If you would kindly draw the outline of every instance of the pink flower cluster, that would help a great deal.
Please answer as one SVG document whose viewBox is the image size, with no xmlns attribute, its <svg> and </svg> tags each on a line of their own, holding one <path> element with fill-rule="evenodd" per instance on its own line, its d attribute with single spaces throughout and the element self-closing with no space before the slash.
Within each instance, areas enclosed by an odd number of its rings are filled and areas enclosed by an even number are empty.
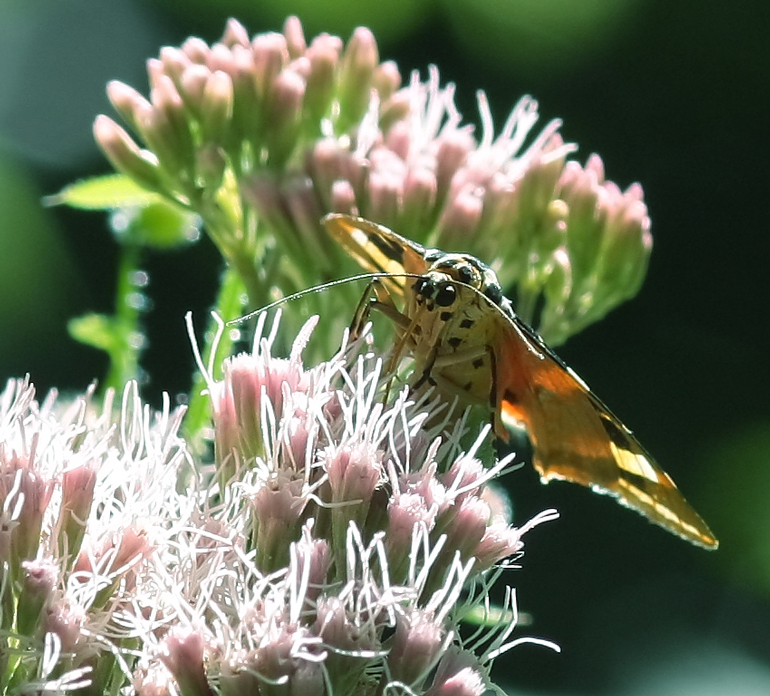
<svg viewBox="0 0 770 696">
<path fill-rule="evenodd" d="M 289 17 L 282 33 L 261 34 L 250 40 L 244 27 L 231 19 L 221 41 L 211 46 L 191 37 L 179 48 L 163 48 L 158 59 L 149 60 L 150 100 L 120 82 L 111 82 L 108 91 L 114 106 L 147 147 L 143 149 L 113 120 L 101 115 L 95 123 L 95 136 L 114 166 L 145 187 L 169 197 L 197 212 L 229 263 L 247 278 L 249 266 L 271 266 L 270 245 L 258 244 L 256 234 L 271 234 L 281 255 L 280 263 L 294 269 L 284 277 L 302 277 L 306 286 L 327 280 L 340 271 L 341 253 L 323 232 L 319 220 L 329 212 L 352 213 L 378 222 L 423 245 L 474 254 L 494 268 L 504 287 L 515 294 L 517 312 L 552 344 L 560 343 L 639 291 L 651 247 L 650 223 L 638 183 L 623 192 L 605 178 L 601 159 L 593 154 L 585 166 L 566 159 L 577 148 L 562 141 L 559 121 L 551 121 L 538 136 L 530 137 L 538 117 L 536 100 L 526 96 L 518 102 L 497 136 L 485 94 L 478 94 L 482 132 L 478 139 L 454 106 L 454 84 L 442 88 L 435 67 L 424 82 L 415 74 L 403 89 L 398 68 L 391 62 L 380 63 L 375 39 L 367 29 L 358 29 L 345 47 L 339 38 L 322 34 L 307 45 L 298 19 Z M 268 292 L 251 298 L 256 307 L 267 302 Z M 284 293 L 303 288 L 284 285 L 275 289 Z"/>
</svg>

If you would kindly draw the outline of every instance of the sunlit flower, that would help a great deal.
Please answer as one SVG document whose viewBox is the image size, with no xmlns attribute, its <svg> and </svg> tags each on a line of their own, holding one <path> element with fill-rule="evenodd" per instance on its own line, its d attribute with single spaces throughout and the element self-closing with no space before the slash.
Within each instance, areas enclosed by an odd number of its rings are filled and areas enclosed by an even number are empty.
<svg viewBox="0 0 770 696">
<path fill-rule="evenodd" d="M 450 428 L 437 401 L 412 402 L 408 390 L 385 402 L 390 375 L 382 375 L 383 359 L 371 350 L 368 333 L 342 348 L 331 360 L 307 368 L 301 354 L 318 319 L 313 318 L 299 334 L 287 359 L 272 355 L 278 324 L 265 336 L 262 314 L 252 352 L 228 359 L 220 381 L 206 373 L 214 414 L 215 462 L 192 462 L 177 433 L 182 411 L 154 413 L 140 401 L 134 384 L 128 386 L 119 409 L 109 396 L 102 410 L 94 408 L 90 392 L 63 409 L 53 396 L 38 405 L 28 381 L 10 382 L 0 398 L 0 474 L 3 515 L 3 607 L 17 607 L 12 630 L 0 636 L 5 648 L 26 653 L 13 677 L 50 686 L 61 676 L 102 689 L 130 676 L 137 694 L 172 693 L 175 688 L 207 696 L 216 683 L 222 693 L 260 692 L 269 683 L 299 693 L 369 694 L 401 684 L 416 694 L 439 687 L 440 662 L 450 645 L 464 652 L 457 622 L 487 600 L 475 590 L 499 575 L 510 556 L 521 554 L 521 533 L 484 494 L 489 483 L 509 466 L 505 459 L 488 471 L 475 457 L 475 448 L 464 455 L 457 444 L 465 422 Z M 514 624 L 506 620 L 504 630 L 490 623 L 488 643 L 500 651 Z M 491 658 L 479 656 L 482 683 Z M 552 518 L 549 512 L 529 524 Z"/>
<path fill-rule="evenodd" d="M 474 254 L 494 268 L 522 318 L 537 327 L 549 343 L 560 343 L 636 293 L 645 274 L 651 244 L 650 223 L 638 183 L 622 194 L 615 184 L 605 180 L 601 159 L 592 154 L 585 167 L 567 159 L 577 148 L 563 142 L 556 119 L 536 134 L 537 102 L 529 96 L 520 99 L 497 134 L 485 94 L 478 93 L 480 134 L 462 118 L 454 103 L 455 85 L 442 86 L 435 66 L 424 82 L 415 71 L 404 88 L 396 64 L 379 61 L 377 45 L 370 31 L 359 27 L 346 45 L 338 38 L 323 33 L 307 45 L 298 18 L 290 17 L 281 33 L 260 34 L 250 40 L 243 26 L 231 19 L 221 41 L 211 46 L 199 39 L 189 39 L 179 48 L 166 47 L 148 66 L 151 90 L 149 100 L 121 82 L 109 83 L 110 100 L 144 146 L 109 118 L 101 115 L 95 123 L 95 136 L 115 167 L 143 186 L 167 196 L 198 213 L 228 262 L 242 277 L 254 306 L 265 304 L 272 298 L 328 279 L 338 272 L 342 254 L 326 236 L 319 222 L 328 212 L 353 213 L 387 226 L 420 244 Z M 285 269 L 282 286 L 269 287 L 249 268 L 277 265 Z M 257 234 L 273 234 L 277 246 L 258 243 Z"/>
<path fill-rule="evenodd" d="M 5 629 L 0 635 L 0 654 L 18 653 L 20 660 L 4 663 L 0 682 L 39 684 L 40 689 L 71 688 L 112 672 L 101 668 L 106 664 L 115 665 L 117 675 L 129 676 L 133 650 L 148 607 L 136 598 L 144 585 L 147 569 L 158 548 L 168 544 L 172 521 L 179 508 L 175 487 L 179 466 L 185 462 L 184 444 L 176 435 L 182 412 L 154 414 L 139 401 L 135 384 L 127 386 L 121 407 L 115 410 L 111 392 L 100 410 L 93 403 L 92 391 L 64 405 L 54 392 L 40 404 L 35 399 L 34 387 L 26 380 L 11 380 L 0 396 L 0 509 L 2 513 L 2 571 L 0 614 Z"/>
<path fill-rule="evenodd" d="M 481 498 L 488 483 L 508 466 L 505 460 L 490 472 L 457 448 L 457 433 L 441 438 L 446 422 L 434 416 L 439 403 L 412 403 L 406 391 L 389 402 L 381 401 L 388 376 L 381 375 L 382 360 L 367 347 L 367 336 L 342 348 L 330 361 L 306 368 L 301 355 L 316 322 L 315 318 L 300 332 L 287 360 L 272 356 L 276 327 L 264 336 L 265 314 L 260 317 L 252 352 L 231 358 L 221 380 L 206 376 L 214 407 L 214 441 L 231 443 L 227 454 L 218 456 L 218 466 L 234 474 L 219 505 L 206 511 L 213 531 L 211 551 L 220 561 L 200 575 L 179 577 L 188 608 L 190 630 L 203 631 L 211 665 L 224 693 L 236 693 L 268 682 L 305 693 L 322 693 L 326 683 L 334 694 L 373 693 L 386 683 L 408 683 L 416 694 L 429 684 L 442 650 L 459 641 L 456 623 L 481 597 L 463 598 L 464 588 L 521 549 L 521 534 L 506 521 L 506 528 L 515 541 L 494 546 L 485 541 L 487 522 L 502 523 Z M 452 509 L 479 506 L 486 512 L 473 540 L 464 533 L 463 512 Z M 415 657 L 413 667 L 389 655 L 395 647 L 384 640 L 394 629 L 400 638 L 397 649 Z M 248 382 L 253 386 L 238 396 L 234 382 Z M 178 539 L 183 548 L 193 541 L 188 532 Z M 400 514 L 407 501 L 412 513 Z M 428 421 L 441 424 L 426 431 Z"/>
</svg>

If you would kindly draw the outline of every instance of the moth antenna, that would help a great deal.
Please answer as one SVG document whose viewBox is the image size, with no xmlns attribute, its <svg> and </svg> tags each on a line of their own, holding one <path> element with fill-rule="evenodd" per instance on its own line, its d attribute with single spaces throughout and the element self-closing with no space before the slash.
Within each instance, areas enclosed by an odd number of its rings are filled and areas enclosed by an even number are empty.
<svg viewBox="0 0 770 696">
<path fill-rule="evenodd" d="M 310 287 L 281 298 L 270 303 L 241 317 L 228 321 L 226 325 L 233 325 L 243 323 L 268 311 L 287 302 L 295 300 L 307 295 L 319 292 L 336 286 L 358 281 L 375 279 L 385 277 L 411 277 L 420 278 L 419 274 L 406 273 L 372 272 L 346 277 Z"/>
</svg>

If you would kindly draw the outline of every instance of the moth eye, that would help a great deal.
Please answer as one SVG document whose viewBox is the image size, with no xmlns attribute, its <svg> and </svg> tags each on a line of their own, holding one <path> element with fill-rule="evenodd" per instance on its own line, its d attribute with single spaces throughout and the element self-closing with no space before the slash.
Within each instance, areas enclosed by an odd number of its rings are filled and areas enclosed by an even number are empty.
<svg viewBox="0 0 770 696">
<path fill-rule="evenodd" d="M 435 301 L 438 306 L 446 307 L 451 305 L 455 302 L 456 296 L 456 288 L 450 283 L 444 283 L 439 288 L 435 298 Z"/>
<path fill-rule="evenodd" d="M 484 290 L 484 295 L 494 303 L 494 304 L 499 305 L 502 301 L 503 298 L 502 291 L 499 285 L 495 284 L 491 284 L 486 286 Z"/>
</svg>

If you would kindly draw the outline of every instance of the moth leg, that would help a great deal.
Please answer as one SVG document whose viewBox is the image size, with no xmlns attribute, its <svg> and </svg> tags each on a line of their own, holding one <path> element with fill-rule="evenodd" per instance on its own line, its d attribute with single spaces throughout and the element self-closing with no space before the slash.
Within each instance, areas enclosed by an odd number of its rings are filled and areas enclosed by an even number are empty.
<svg viewBox="0 0 770 696">
<path fill-rule="evenodd" d="M 395 374 L 396 367 L 405 350 L 408 341 L 412 335 L 418 322 L 418 318 L 411 319 L 398 309 L 388 288 L 380 279 L 375 278 L 369 284 L 356 309 L 350 327 L 350 334 L 353 341 L 361 335 L 373 309 L 378 311 L 384 315 L 395 325 L 397 339 L 394 345 L 385 369 L 385 374 L 394 373 L 386 387 L 384 399 L 387 400 Z"/>
<path fill-rule="evenodd" d="M 375 280 L 368 284 L 366 289 L 362 295 L 354 312 L 349 328 L 351 342 L 357 340 L 361 335 L 365 326 L 369 319 L 372 302 L 374 301 L 373 293 L 377 292 L 373 288 Z"/>
<path fill-rule="evenodd" d="M 401 329 L 406 329 L 410 323 L 408 317 L 398 310 L 387 287 L 379 279 L 375 278 L 369 283 L 356 308 L 350 327 L 351 338 L 355 339 L 361 335 L 373 308 L 381 312 L 397 325 Z"/>
<path fill-rule="evenodd" d="M 481 357 L 486 357 L 492 352 L 490 346 L 486 345 L 482 345 L 438 356 L 432 361 L 432 367 L 437 368 L 441 368 L 454 365 L 465 362 L 469 362 Z"/>
</svg>

